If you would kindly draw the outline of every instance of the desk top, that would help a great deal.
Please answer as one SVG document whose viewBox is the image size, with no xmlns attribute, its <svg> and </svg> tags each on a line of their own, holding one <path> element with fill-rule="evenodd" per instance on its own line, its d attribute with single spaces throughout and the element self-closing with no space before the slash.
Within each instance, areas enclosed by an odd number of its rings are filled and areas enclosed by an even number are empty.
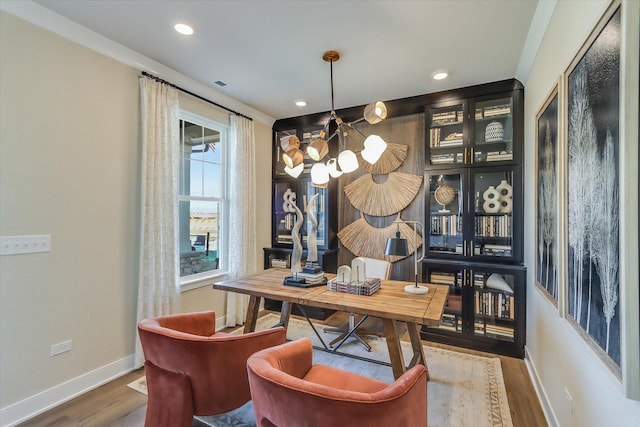
<svg viewBox="0 0 640 427">
<path fill-rule="evenodd" d="M 330 309 L 419 324 L 435 326 L 439 324 L 444 308 L 449 289 L 447 285 L 422 284 L 429 288 L 429 293 L 422 295 L 417 295 L 406 293 L 403 288 L 411 282 L 388 280 L 382 280 L 380 289 L 371 296 L 366 296 L 330 291 L 324 286 L 308 288 L 301 288 L 283 285 L 284 278 L 292 273 L 287 269 L 273 268 L 240 278 L 214 283 L 213 288 L 299 304 Z M 332 279 L 335 275 L 326 273 L 327 278 Z"/>
</svg>

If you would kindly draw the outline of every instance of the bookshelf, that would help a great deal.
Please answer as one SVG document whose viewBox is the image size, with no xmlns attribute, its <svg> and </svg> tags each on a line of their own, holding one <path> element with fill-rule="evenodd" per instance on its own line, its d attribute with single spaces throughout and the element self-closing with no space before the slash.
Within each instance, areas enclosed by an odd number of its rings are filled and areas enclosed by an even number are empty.
<svg viewBox="0 0 640 427">
<path fill-rule="evenodd" d="M 425 159 L 425 184 L 429 186 L 425 196 L 425 220 L 428 230 L 425 248 L 426 259 L 423 263 L 423 281 L 449 285 L 450 292 L 441 323 L 438 327 L 423 327 L 422 334 L 426 339 L 519 357 L 524 357 L 526 268 L 521 264 L 523 259 L 523 196 L 522 192 L 523 88 L 517 86 L 509 90 L 474 95 L 472 91 L 465 97 L 455 98 L 452 93 L 426 106 Z M 500 289 L 493 288 L 496 282 L 502 284 Z"/>
</svg>

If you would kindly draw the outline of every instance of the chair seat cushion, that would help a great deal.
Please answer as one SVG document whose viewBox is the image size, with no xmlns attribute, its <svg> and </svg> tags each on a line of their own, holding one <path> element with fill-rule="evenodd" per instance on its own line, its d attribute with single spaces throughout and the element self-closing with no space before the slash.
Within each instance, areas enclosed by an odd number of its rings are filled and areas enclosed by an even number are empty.
<svg viewBox="0 0 640 427">
<path fill-rule="evenodd" d="M 390 385 L 378 380 L 328 366 L 322 365 L 313 365 L 303 379 L 306 381 L 342 390 L 366 393 L 375 393 L 386 388 Z"/>
</svg>

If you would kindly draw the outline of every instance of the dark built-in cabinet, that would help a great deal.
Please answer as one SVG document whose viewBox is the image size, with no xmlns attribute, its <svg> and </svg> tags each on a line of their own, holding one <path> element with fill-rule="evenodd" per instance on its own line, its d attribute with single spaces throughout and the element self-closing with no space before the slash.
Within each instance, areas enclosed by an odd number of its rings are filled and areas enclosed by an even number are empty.
<svg viewBox="0 0 640 427">
<path fill-rule="evenodd" d="M 450 293 L 440 326 L 422 328 L 422 338 L 430 340 L 518 357 L 524 357 L 526 308 L 526 269 L 523 264 L 523 122 L 524 88 L 517 80 L 506 80 L 487 84 L 386 102 L 389 118 L 419 115 L 424 121 L 424 141 L 415 142 L 424 152 L 424 166 L 424 192 L 424 212 L 420 212 L 425 228 L 424 244 L 425 256 L 421 269 L 423 281 L 450 286 Z M 311 185 L 309 173 L 312 161 L 305 158 L 305 169 L 297 180 L 284 173 L 280 138 L 295 134 L 301 140 L 301 150 L 320 132 L 328 117 L 328 112 L 276 121 L 273 128 L 273 179 L 272 248 L 265 248 L 265 268 L 276 266 L 290 268 L 291 230 L 296 215 L 283 208 L 283 196 L 294 192 L 297 204 L 303 212 L 308 200 L 317 192 L 321 201 L 316 207 L 319 224 L 317 236 L 319 257 L 325 271 L 334 272 L 337 267 L 338 239 L 338 209 L 345 196 L 338 193 L 337 180 L 332 179 L 328 188 L 318 189 Z M 344 120 L 356 120 L 362 112 L 362 106 L 338 111 Z M 305 236 L 309 225 L 306 216 L 302 228 L 303 244 L 306 250 Z M 337 144 L 330 144 L 331 155 L 336 156 Z"/>
<path fill-rule="evenodd" d="M 523 184 L 522 179 L 523 123 L 523 89 L 517 87 L 512 90 L 438 102 L 426 106 L 425 183 L 428 187 L 425 203 L 425 227 L 428 232 L 425 248 L 426 259 L 422 267 L 422 279 L 427 282 L 448 285 L 451 291 L 439 327 L 423 327 L 422 335 L 426 339 L 519 357 L 524 357 L 526 268 L 521 264 L 523 257 Z"/>
</svg>

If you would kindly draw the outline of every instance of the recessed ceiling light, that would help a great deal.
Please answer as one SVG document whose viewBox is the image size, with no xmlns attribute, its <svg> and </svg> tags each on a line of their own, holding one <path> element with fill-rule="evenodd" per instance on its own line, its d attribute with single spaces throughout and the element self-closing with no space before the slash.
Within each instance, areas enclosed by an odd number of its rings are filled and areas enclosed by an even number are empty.
<svg viewBox="0 0 640 427">
<path fill-rule="evenodd" d="M 448 77 L 448 72 L 446 71 L 437 71 L 433 73 L 432 74 L 432 78 L 436 80 L 440 80 L 444 79 Z"/>
<path fill-rule="evenodd" d="M 181 24 L 176 24 L 174 27 L 175 30 L 181 34 L 186 35 L 191 35 L 195 32 L 194 31 L 192 27 L 188 25 L 180 23 Z"/>
<path fill-rule="evenodd" d="M 295 101 L 295 104 L 300 107 L 303 107 L 307 105 L 307 102 L 304 100 L 299 100 Z"/>
</svg>

